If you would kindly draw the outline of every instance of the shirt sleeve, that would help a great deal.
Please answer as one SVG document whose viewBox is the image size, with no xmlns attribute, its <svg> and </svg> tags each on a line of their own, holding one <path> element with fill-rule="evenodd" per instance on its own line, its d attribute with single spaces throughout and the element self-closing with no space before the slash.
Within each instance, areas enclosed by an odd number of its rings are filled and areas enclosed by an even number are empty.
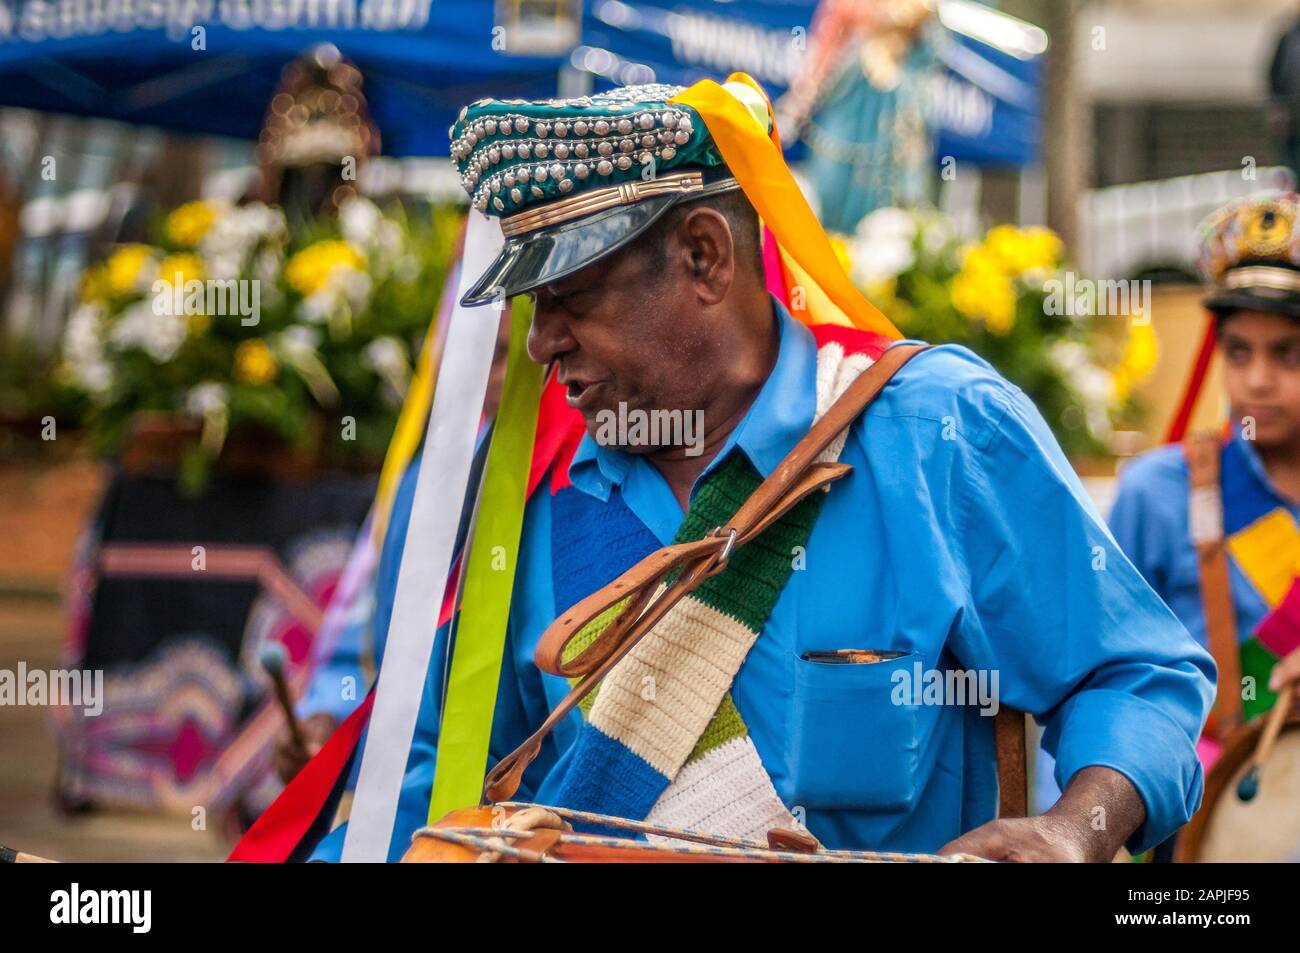
<svg viewBox="0 0 1300 953">
<path fill-rule="evenodd" d="M 1177 464 L 1181 457 L 1180 448 L 1168 448 L 1147 454 L 1129 462 L 1121 468 L 1116 496 L 1108 520 L 1111 531 L 1121 549 L 1162 599 L 1169 602 L 1172 568 L 1172 545 L 1184 541 L 1190 545 L 1185 526 L 1188 491 L 1185 471 L 1180 471 Z"/>
<path fill-rule="evenodd" d="M 367 669 L 377 670 L 391 617 L 401 557 L 413 504 L 419 461 L 418 453 L 402 476 L 395 493 L 389 519 L 372 580 L 358 592 L 355 605 L 348 610 L 348 618 L 328 655 L 319 661 L 297 710 L 300 717 L 306 718 L 322 712 L 331 714 L 341 721 L 349 715 L 364 696 L 369 680 Z"/>
<path fill-rule="evenodd" d="M 369 612 L 362 611 L 359 618 L 350 618 L 344 625 L 328 656 L 320 661 L 313 672 L 306 691 L 296 707 L 299 717 L 305 719 L 322 713 L 329 714 L 341 722 L 354 710 L 367 689 L 365 674 L 361 666 L 361 653 L 366 631 L 369 625 Z M 368 588 L 357 596 L 367 608 L 372 604 L 373 594 Z"/>
<path fill-rule="evenodd" d="M 1189 820 L 1203 797 L 1202 768 L 1194 750 L 1213 696 L 1214 665 L 1116 544 L 1036 409 L 1020 391 L 999 381 L 983 388 L 982 413 L 993 422 L 982 441 L 963 444 L 955 459 L 954 527 L 967 578 L 969 605 L 952 646 L 963 666 L 990 670 L 998 685 L 1000 702 L 1032 713 L 1045 729 L 1043 745 L 1056 759 L 1056 780 L 1063 791 L 1079 769 L 1100 765 L 1120 772 L 1135 786 L 1146 807 L 1146 819 L 1127 844 L 1136 854 L 1161 842 Z"/>
</svg>

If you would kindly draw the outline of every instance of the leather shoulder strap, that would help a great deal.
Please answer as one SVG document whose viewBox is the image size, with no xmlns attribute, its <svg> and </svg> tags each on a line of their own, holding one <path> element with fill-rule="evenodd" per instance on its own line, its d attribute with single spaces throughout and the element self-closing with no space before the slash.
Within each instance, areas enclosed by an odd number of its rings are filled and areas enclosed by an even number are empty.
<svg viewBox="0 0 1300 953">
<path fill-rule="evenodd" d="M 1028 815 L 1028 783 L 1026 729 L 1025 712 L 1006 706 L 1001 706 L 995 716 L 995 737 L 997 769 L 999 784 L 999 818 L 1024 817 Z"/>
<path fill-rule="evenodd" d="M 1218 686 L 1212 716 L 1211 732 L 1219 736 L 1242 721 L 1240 650 L 1224 533 L 1220 470 L 1222 443 L 1216 436 L 1203 434 L 1190 437 L 1182 443 L 1189 470 L 1189 524 L 1192 541 L 1197 551 L 1201 597 L 1209 648 L 1218 668 Z"/>
<path fill-rule="evenodd" d="M 926 346 L 905 344 L 893 346 L 856 378 L 738 509 L 729 523 L 698 540 L 664 546 L 559 616 L 541 636 L 535 654 L 536 665 L 545 672 L 580 679 L 534 734 L 489 771 L 484 792 L 490 802 L 513 798 L 527 765 L 536 757 L 545 736 L 608 674 L 677 602 L 725 567 L 733 550 L 753 540 L 806 496 L 851 472 L 848 464 L 817 462 L 820 455 L 872 402 L 899 369 Z M 591 621 L 625 599 L 626 605 L 595 639 L 572 658 L 565 660 L 565 648 Z"/>
</svg>

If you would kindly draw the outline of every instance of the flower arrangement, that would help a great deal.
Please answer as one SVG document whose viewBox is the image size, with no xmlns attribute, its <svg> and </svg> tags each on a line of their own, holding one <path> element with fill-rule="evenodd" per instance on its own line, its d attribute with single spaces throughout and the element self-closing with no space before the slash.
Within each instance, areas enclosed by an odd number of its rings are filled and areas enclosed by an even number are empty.
<svg viewBox="0 0 1300 953">
<path fill-rule="evenodd" d="M 907 336 L 936 343 L 957 343 L 970 347 L 1026 392 L 1043 413 L 1067 453 L 1083 455 L 1104 451 L 1115 425 L 1129 422 L 1138 411 L 1131 397 L 1133 385 L 1152 371 L 1156 357 L 1156 339 L 1147 317 L 1140 314 L 1100 317 L 1072 308 L 1053 307 L 1066 271 L 1065 250 L 1059 237 L 1048 228 L 996 225 L 976 241 L 963 241 L 948 218 L 935 211 L 884 208 L 867 215 L 845 245 L 853 279 Z"/>
<path fill-rule="evenodd" d="M 98 448 L 109 454 L 123 448 L 132 420 L 142 412 L 163 412 L 201 428 L 201 440 L 186 455 L 182 481 L 199 486 L 232 431 L 267 433 L 287 447 L 302 449 L 323 434 L 321 462 L 345 463 L 376 459 L 386 446 L 446 274 L 461 213 L 451 208 L 434 208 L 428 215 L 381 209 L 367 199 L 355 198 L 341 207 L 336 217 L 318 219 L 291 234 L 282 210 L 266 205 L 195 201 L 173 210 L 156 225 L 153 243 L 120 245 L 84 275 L 79 305 L 67 321 L 57 379 L 89 406 L 86 421 Z"/>
</svg>

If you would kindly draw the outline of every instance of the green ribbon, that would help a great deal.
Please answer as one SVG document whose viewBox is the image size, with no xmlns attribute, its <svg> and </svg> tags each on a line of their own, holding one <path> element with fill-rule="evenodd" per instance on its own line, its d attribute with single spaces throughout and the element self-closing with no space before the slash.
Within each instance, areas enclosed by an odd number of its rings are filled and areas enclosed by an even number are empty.
<svg viewBox="0 0 1300 953">
<path fill-rule="evenodd" d="M 509 609 L 518 558 L 528 479 L 545 370 L 527 357 L 526 342 L 531 316 L 526 306 L 513 307 L 505 381 L 484 472 L 465 572 L 463 594 L 443 712 L 429 814 L 430 825 L 454 809 L 476 805 L 481 802 L 496 695 L 502 666 Z"/>
</svg>

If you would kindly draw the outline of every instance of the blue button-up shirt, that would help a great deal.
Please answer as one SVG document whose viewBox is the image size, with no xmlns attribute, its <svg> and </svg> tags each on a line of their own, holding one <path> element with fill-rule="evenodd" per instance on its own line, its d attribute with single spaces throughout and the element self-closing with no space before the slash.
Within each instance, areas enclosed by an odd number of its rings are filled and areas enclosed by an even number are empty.
<svg viewBox="0 0 1300 953">
<path fill-rule="evenodd" d="M 1144 577 L 1202 645 L 1208 645 L 1200 585 L 1198 557 L 1189 527 L 1189 470 L 1181 446 L 1173 445 L 1153 450 L 1129 462 L 1120 472 L 1117 495 L 1108 520 L 1116 539 Z M 1231 588 L 1240 641 L 1247 641 L 1271 608 L 1233 559 L 1229 559 Z M 1281 495 L 1270 479 L 1252 443 L 1235 430 L 1233 438 L 1246 459 L 1250 475 L 1262 495 L 1300 520 L 1300 504 Z"/>
<path fill-rule="evenodd" d="M 1033 713 L 1043 725 L 1062 788 L 1084 766 L 1109 766 L 1126 776 L 1141 794 L 1148 816 L 1129 844 L 1138 851 L 1162 840 L 1189 819 L 1202 797 L 1202 773 L 1194 749 L 1212 698 L 1213 663 L 1122 554 L 1030 400 L 967 349 L 942 345 L 909 362 L 852 427 L 840 459 L 854 470 L 832 486 L 803 556 L 732 685 L 731 693 L 778 794 L 824 844 L 836 848 L 930 851 L 996 816 L 997 794 L 992 710 L 972 704 L 929 703 L 918 687 L 899 698 L 900 674 L 965 668 L 995 679 L 1000 703 Z M 532 662 L 536 643 L 556 614 L 551 567 L 552 496 L 542 487 L 527 506 L 491 744 L 492 763 L 521 743 L 569 690 L 565 679 L 540 672 Z M 811 427 L 815 409 L 816 344 L 810 332 L 775 304 L 780 350 L 771 375 L 705 475 L 729 453 L 743 453 L 765 477 Z M 645 458 L 598 445 L 587 435 L 568 470 L 574 487 L 601 500 L 616 492 L 662 544 L 670 544 L 684 514 L 665 480 Z M 437 742 L 445 640 L 440 632 L 390 848 L 399 858 L 427 813 Z M 576 711 L 549 736 L 517 796 L 545 803 L 580 722 Z M 805 653 L 844 647 L 901 652 L 888 662 L 835 666 L 803 659 Z M 341 828 L 321 843 L 318 859 L 336 859 L 343 840 Z"/>
</svg>

